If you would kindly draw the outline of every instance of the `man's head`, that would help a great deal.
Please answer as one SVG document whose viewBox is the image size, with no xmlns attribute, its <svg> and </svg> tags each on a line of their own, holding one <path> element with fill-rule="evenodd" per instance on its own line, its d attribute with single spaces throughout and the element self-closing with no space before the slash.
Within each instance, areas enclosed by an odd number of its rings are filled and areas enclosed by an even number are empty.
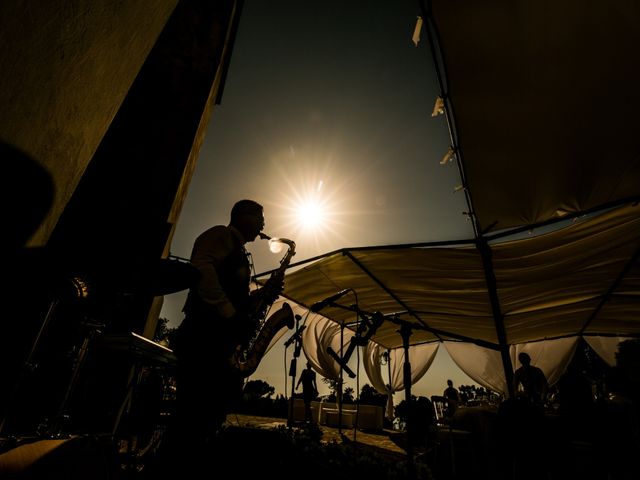
<svg viewBox="0 0 640 480">
<path fill-rule="evenodd" d="M 521 364 L 525 366 L 526 366 L 530 365 L 531 361 L 531 360 L 530 356 L 526 353 L 525 352 L 521 352 L 518 356 L 518 358 Z"/>
<path fill-rule="evenodd" d="M 247 242 L 254 241 L 263 228 L 265 224 L 262 205 L 252 200 L 245 199 L 235 203 L 231 211 L 231 215 L 230 224 L 239 230 Z"/>
</svg>

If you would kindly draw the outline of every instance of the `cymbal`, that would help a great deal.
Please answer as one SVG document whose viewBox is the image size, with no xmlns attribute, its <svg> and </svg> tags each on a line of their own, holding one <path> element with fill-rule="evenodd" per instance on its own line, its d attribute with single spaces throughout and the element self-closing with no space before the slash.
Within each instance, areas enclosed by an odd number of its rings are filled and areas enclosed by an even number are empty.
<svg viewBox="0 0 640 480">
<path fill-rule="evenodd" d="M 187 262 L 171 259 L 161 259 L 159 260 L 135 269 L 132 273 L 129 281 L 125 281 L 123 287 L 130 293 L 149 294 L 155 296 L 161 296 L 179 292 L 190 288 L 195 285 L 200 278 L 200 271 Z"/>
</svg>

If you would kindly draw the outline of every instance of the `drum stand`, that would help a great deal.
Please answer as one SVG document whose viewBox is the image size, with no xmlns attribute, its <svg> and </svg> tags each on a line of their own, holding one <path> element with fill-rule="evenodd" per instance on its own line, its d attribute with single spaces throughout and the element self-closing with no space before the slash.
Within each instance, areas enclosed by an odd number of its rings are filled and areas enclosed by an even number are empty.
<svg viewBox="0 0 640 480">
<path fill-rule="evenodd" d="M 55 314 L 60 303 L 59 299 L 54 299 L 50 303 L 41 325 L 18 377 L 8 398 L 8 402 L 0 424 L 0 453 L 17 447 L 25 443 L 41 440 L 63 439 L 70 438 L 70 435 L 61 433 L 69 418 L 68 405 L 86 359 L 89 347 L 94 337 L 100 332 L 101 324 L 93 323 L 85 319 L 81 325 L 86 329 L 82 344 L 78 349 L 73 364 L 73 370 L 66 390 L 53 420 L 45 419 L 36 427 L 33 435 L 27 436 L 21 435 L 20 437 L 10 433 L 8 438 L 2 438 L 14 409 L 17 405 L 19 394 L 28 376 L 37 370 L 38 366 L 36 357 L 45 333 Z"/>
<path fill-rule="evenodd" d="M 102 333 L 101 329 L 104 327 L 104 324 L 98 323 L 86 319 L 80 324 L 86 331 L 84 335 L 82 343 L 77 352 L 71 376 L 62 401 L 54 418 L 50 423 L 46 420 L 39 425 L 37 434 L 49 438 L 66 438 L 68 435 L 62 433 L 64 425 L 68 422 L 69 418 L 68 405 L 77 384 L 81 372 L 87 357 L 89 347 L 97 335 Z"/>
<path fill-rule="evenodd" d="M 28 374 L 32 373 L 37 367 L 34 361 L 36 351 L 37 352 L 42 336 L 55 312 L 59 303 L 59 299 L 54 299 L 50 304 L 41 326 L 38 332 L 18 378 L 8 398 L 8 403 L 1 422 L 0 423 L 0 437 L 3 433 L 8 419 L 19 391 Z"/>
</svg>

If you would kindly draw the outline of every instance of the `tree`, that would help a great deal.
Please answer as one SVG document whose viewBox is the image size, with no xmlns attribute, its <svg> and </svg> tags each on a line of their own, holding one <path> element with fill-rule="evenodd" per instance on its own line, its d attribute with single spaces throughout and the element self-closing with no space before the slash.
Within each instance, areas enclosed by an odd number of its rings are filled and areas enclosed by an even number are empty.
<svg viewBox="0 0 640 480">
<path fill-rule="evenodd" d="M 322 378 L 323 383 L 327 384 L 329 386 L 331 393 L 326 401 L 332 402 L 333 401 L 337 402 L 337 399 L 340 388 L 340 380 L 334 380 L 326 378 Z M 354 389 L 351 387 L 346 387 L 342 392 L 342 403 L 354 403 Z"/>
<path fill-rule="evenodd" d="M 361 389 L 359 400 L 359 404 L 376 405 L 386 407 L 387 401 L 387 394 L 382 394 L 376 391 L 375 388 L 368 384 L 365 384 Z"/>
<path fill-rule="evenodd" d="M 348 387 L 343 390 L 342 399 L 343 403 L 347 403 L 351 404 L 354 403 L 355 399 L 354 398 L 354 394 L 355 390 L 351 387 Z"/>
<path fill-rule="evenodd" d="M 327 378 L 323 377 L 321 381 L 327 385 L 328 385 L 330 392 L 329 397 L 328 395 L 327 401 L 332 402 L 336 402 L 337 400 L 337 395 L 339 388 L 340 383 L 339 380 L 334 380 Z"/>
<path fill-rule="evenodd" d="M 159 317 L 153 339 L 155 342 L 163 344 L 171 345 L 172 338 L 177 330 L 177 328 L 169 328 L 168 325 L 169 320 L 163 317 Z"/>
<path fill-rule="evenodd" d="M 269 398 L 275 393 L 275 388 L 266 382 L 262 380 L 249 380 L 245 385 L 243 389 L 243 393 L 248 397 L 253 398 L 260 398 L 264 397 Z"/>
</svg>

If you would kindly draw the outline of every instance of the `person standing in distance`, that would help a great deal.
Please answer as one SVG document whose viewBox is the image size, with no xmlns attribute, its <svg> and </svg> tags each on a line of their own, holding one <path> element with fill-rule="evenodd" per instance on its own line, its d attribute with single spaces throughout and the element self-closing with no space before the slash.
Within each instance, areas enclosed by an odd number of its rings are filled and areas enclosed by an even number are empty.
<svg viewBox="0 0 640 480">
<path fill-rule="evenodd" d="M 460 401 L 460 396 L 458 391 L 453 385 L 453 381 L 449 379 L 447 381 L 447 388 L 444 390 L 443 395 L 447 402 L 447 416 L 452 418 L 457 408 Z"/>
<path fill-rule="evenodd" d="M 303 397 L 305 409 L 305 421 L 308 423 L 312 422 L 311 402 L 317 397 L 318 393 L 316 379 L 316 374 L 312 367 L 311 363 L 307 361 L 307 368 L 303 370 L 296 385 L 296 390 L 302 383 L 303 391 Z"/>
<path fill-rule="evenodd" d="M 531 365 L 531 357 L 525 352 L 521 352 L 518 356 L 521 366 L 515 371 L 513 379 L 516 396 L 524 398 L 528 400 L 535 405 L 542 405 L 546 399 L 548 387 L 548 381 L 543 371 L 538 367 Z"/>
</svg>

